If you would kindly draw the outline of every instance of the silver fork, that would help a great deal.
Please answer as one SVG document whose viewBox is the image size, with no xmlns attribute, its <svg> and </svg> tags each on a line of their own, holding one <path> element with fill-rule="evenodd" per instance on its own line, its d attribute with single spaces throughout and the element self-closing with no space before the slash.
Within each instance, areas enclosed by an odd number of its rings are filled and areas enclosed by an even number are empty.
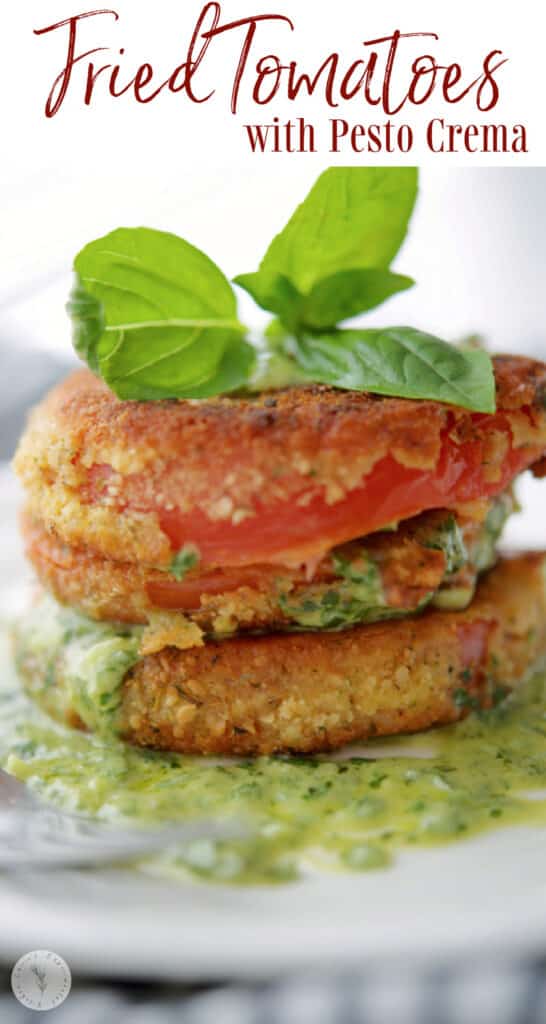
<svg viewBox="0 0 546 1024">
<path fill-rule="evenodd" d="M 39 801 L 26 786 L 0 769 L 0 871 L 13 871 L 38 868 L 91 867 L 130 861 L 163 850 L 173 844 L 183 844 L 202 839 L 216 840 L 240 837 L 245 833 L 242 828 L 233 824 L 203 820 L 177 825 L 138 829 L 120 828 L 111 824 L 60 811 Z"/>
</svg>

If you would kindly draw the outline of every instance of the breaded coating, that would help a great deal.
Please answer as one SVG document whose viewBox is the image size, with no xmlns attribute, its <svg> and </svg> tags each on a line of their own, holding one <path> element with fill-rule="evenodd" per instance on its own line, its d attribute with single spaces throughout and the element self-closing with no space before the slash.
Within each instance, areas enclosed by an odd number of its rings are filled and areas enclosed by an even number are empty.
<svg viewBox="0 0 546 1024">
<path fill-rule="evenodd" d="M 246 397 L 221 397 L 198 401 L 122 402 L 88 371 L 77 372 L 55 389 L 33 413 L 14 462 L 24 485 L 33 517 L 69 545 L 84 547 L 108 559 L 165 569 L 184 542 L 206 543 L 204 562 L 210 567 L 244 563 L 250 526 L 268 541 L 272 561 L 289 566 L 289 553 L 297 551 L 297 565 L 308 558 L 320 558 L 333 546 L 359 536 L 358 511 L 348 523 L 348 503 L 357 500 L 368 516 L 373 500 L 362 488 L 373 469 L 381 470 L 385 481 L 400 470 L 399 492 L 409 497 L 402 519 L 444 502 L 411 498 L 416 475 L 439 472 L 445 487 L 460 479 L 456 505 L 475 499 L 465 496 L 467 486 L 475 477 L 491 494 L 501 492 L 515 473 L 543 457 L 546 446 L 546 365 L 520 357 L 495 358 L 498 412 L 492 417 L 432 402 L 389 398 L 313 385 Z M 472 451 L 477 463 L 468 474 L 457 465 L 458 451 Z M 300 518 L 290 537 L 285 540 L 287 509 Z M 386 526 L 378 509 L 377 520 L 364 533 Z M 448 450 L 451 469 L 444 469 Z"/>
<path fill-rule="evenodd" d="M 368 625 L 337 633 L 291 634 L 248 637 L 210 643 L 188 652 L 170 647 L 139 660 L 126 676 L 122 688 L 119 727 L 125 739 L 136 745 L 180 752 L 251 755 L 278 752 L 320 752 L 366 738 L 416 731 L 457 721 L 472 707 L 491 705 L 500 691 L 515 687 L 546 654 L 546 553 L 507 558 L 483 578 L 472 605 L 464 612 L 427 611 L 421 616 L 382 624 Z M 82 725 L 72 713 L 71 724 Z"/>
<path fill-rule="evenodd" d="M 285 751 L 317 752 L 369 737 L 416 731 L 459 720 L 473 703 L 489 706 L 495 686 L 513 687 L 546 652 L 545 555 L 530 555 L 503 562 L 486 577 L 469 609 L 461 613 L 430 611 L 417 618 L 359 627 L 336 634 L 266 636 L 211 643 L 195 651 L 179 652 L 169 648 L 136 664 L 123 685 L 122 732 L 130 743 L 183 752 L 257 754 Z"/>
</svg>

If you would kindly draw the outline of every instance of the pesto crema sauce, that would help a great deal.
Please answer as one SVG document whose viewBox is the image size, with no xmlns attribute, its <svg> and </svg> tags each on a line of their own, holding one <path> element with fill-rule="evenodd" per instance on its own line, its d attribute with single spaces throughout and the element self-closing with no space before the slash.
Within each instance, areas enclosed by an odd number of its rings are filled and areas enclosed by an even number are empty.
<svg viewBox="0 0 546 1024">
<path fill-rule="evenodd" d="M 459 725 L 392 742 L 385 756 L 385 743 L 368 743 L 364 757 L 345 751 L 338 757 L 262 757 L 255 760 L 213 760 L 138 750 L 123 743 L 108 729 L 101 735 L 83 734 L 56 724 L 22 694 L 11 664 L 12 657 L 7 633 L 4 629 L 0 698 L 0 761 L 9 772 L 28 783 L 42 798 L 68 810 L 111 820 L 145 824 L 180 822 L 201 817 L 231 818 L 248 826 L 247 838 L 220 842 L 198 841 L 143 860 L 138 867 L 171 877 L 192 874 L 211 881 L 242 883 L 268 883 L 296 878 L 306 866 L 357 871 L 387 866 L 402 848 L 440 844 L 507 825 L 546 824 L 546 674 L 536 674 L 522 690 L 488 713 L 473 713 Z M 92 699 L 115 717 L 115 698 L 100 671 L 93 671 Z M 134 657 L 131 638 L 109 637 L 101 630 L 98 642 L 109 645 L 119 666 Z M 73 636 L 70 656 L 79 673 L 101 664 L 88 639 L 79 652 Z M 102 646 L 103 670 L 108 672 L 108 649 Z M 84 693 L 82 708 L 93 719 Z"/>
</svg>

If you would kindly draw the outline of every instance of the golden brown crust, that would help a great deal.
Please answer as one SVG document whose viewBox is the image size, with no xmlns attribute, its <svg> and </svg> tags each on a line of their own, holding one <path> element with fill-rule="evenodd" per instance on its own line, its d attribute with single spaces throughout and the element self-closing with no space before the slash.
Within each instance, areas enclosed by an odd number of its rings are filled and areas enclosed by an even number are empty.
<svg viewBox="0 0 546 1024">
<path fill-rule="evenodd" d="M 544 579 L 544 555 L 527 555 L 503 562 L 484 579 L 470 608 L 463 613 L 430 611 L 418 618 L 354 628 L 340 633 L 272 636 L 212 643 L 195 651 L 179 652 L 168 649 L 137 664 L 124 683 L 122 710 L 124 735 L 130 743 L 184 752 L 257 754 L 278 751 L 322 751 L 368 737 L 415 731 L 457 720 L 469 708 L 455 696 L 461 691 L 486 706 L 496 685 L 513 687 L 546 652 L 546 591 Z"/>
<path fill-rule="evenodd" d="M 434 456 L 436 446 L 429 430 L 446 421 L 446 407 L 431 401 L 415 402 L 393 398 L 385 399 L 365 393 L 339 390 L 320 385 L 287 388 L 273 393 L 264 392 L 248 398 L 219 397 L 200 401 L 169 400 L 149 402 L 121 401 L 97 378 L 87 370 L 76 371 L 50 393 L 40 407 L 43 418 L 53 420 L 77 441 L 77 449 L 104 455 L 114 449 L 115 462 L 111 463 L 122 472 L 136 471 L 157 460 L 183 459 L 188 472 L 201 471 L 213 451 L 216 457 L 222 448 L 233 463 L 249 461 L 271 475 L 271 468 L 279 461 L 279 469 L 292 469 L 294 453 L 300 458 L 313 458 L 325 448 L 343 452 L 350 458 L 352 451 L 360 455 L 368 440 L 387 439 L 389 448 L 396 444 L 413 464 L 420 465 Z"/>
<path fill-rule="evenodd" d="M 263 469 L 270 471 L 275 451 L 284 465 L 294 451 L 313 456 L 323 448 L 332 448 L 349 457 L 352 451 L 360 452 L 369 439 L 389 438 L 389 450 L 397 446 L 413 466 L 427 464 L 436 444 L 430 438 L 430 429 L 446 422 L 448 407 L 437 402 L 387 398 L 362 392 L 341 390 L 321 385 L 299 386 L 243 398 L 220 397 L 197 401 L 172 400 L 149 402 L 121 401 L 89 370 L 76 371 L 53 390 L 39 407 L 44 418 L 54 420 L 81 443 L 77 447 L 89 451 L 104 451 L 116 447 L 120 464 L 145 465 L 149 459 L 183 458 L 189 468 L 208 459 L 210 452 L 226 446 L 236 461 L 254 445 L 258 456 L 263 452 Z M 543 405 L 546 392 L 546 364 L 521 356 L 495 356 L 494 363 L 498 410 L 511 410 Z"/>
<path fill-rule="evenodd" d="M 496 382 L 498 407 L 507 410 L 513 410 L 533 406 L 544 406 L 546 395 L 546 364 L 524 356 L 504 355 L 494 357 L 495 378 Z"/>
<path fill-rule="evenodd" d="M 333 506 L 342 501 L 386 454 L 406 468 L 428 470 L 436 466 L 445 429 L 457 445 L 480 438 L 481 417 L 435 402 L 389 398 L 313 385 L 243 399 L 224 397 L 200 401 L 121 402 L 87 370 L 77 372 L 54 390 L 34 412 L 19 447 L 15 463 L 34 514 L 70 544 L 84 544 L 106 557 L 164 568 L 173 557 L 166 519 L 173 510 L 183 516 L 196 510 L 218 526 L 242 526 L 262 508 L 288 501 L 304 508 L 314 494 Z M 546 436 L 544 401 L 546 365 L 521 357 L 497 357 L 495 364 L 499 410 L 507 412 L 516 447 L 533 447 L 537 460 L 543 453 Z M 495 484 L 506 441 L 493 431 L 484 448 L 485 478 Z"/>
<path fill-rule="evenodd" d="M 504 560 L 483 579 L 471 607 L 464 612 L 429 611 L 417 618 L 355 628 L 339 633 L 266 636 L 207 643 L 204 647 L 184 652 L 169 647 L 140 661 L 128 674 L 123 685 L 120 722 L 123 735 L 132 744 L 190 753 L 259 754 L 281 751 L 319 752 L 364 738 L 418 730 L 452 722 L 464 715 L 472 701 L 488 706 L 496 686 L 512 688 L 546 653 L 546 618 L 545 553 L 524 555 Z M 71 724 L 79 724 L 72 713 Z"/>
</svg>

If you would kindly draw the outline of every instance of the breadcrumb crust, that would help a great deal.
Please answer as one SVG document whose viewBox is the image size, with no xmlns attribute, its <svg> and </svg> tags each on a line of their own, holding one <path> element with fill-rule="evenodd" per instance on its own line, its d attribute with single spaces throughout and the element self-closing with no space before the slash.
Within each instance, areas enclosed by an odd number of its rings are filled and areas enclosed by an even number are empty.
<svg viewBox="0 0 546 1024">
<path fill-rule="evenodd" d="M 32 514 L 70 544 L 84 545 L 109 558 L 160 568 L 168 566 L 174 552 L 167 533 L 166 517 L 173 511 L 185 515 L 197 509 L 212 523 L 242 525 L 265 507 L 288 501 L 304 509 L 314 496 L 321 496 L 331 506 L 342 501 L 386 454 L 405 467 L 428 469 L 436 467 L 444 431 L 459 445 L 482 436 L 482 417 L 435 402 L 388 398 L 312 385 L 246 398 L 222 397 L 200 401 L 121 402 L 87 370 L 76 372 L 50 393 L 32 414 L 16 455 L 15 467 L 23 483 Z M 498 408 L 508 416 L 516 448 L 532 448 L 538 461 L 546 444 L 546 365 L 521 357 L 505 356 L 494 359 Z M 495 482 L 504 453 L 504 439 L 492 431 L 484 452 L 486 478 Z"/>
<path fill-rule="evenodd" d="M 266 636 L 211 643 L 197 650 L 181 652 L 169 648 L 136 664 L 123 685 L 122 732 L 129 743 L 182 752 L 238 754 L 263 754 L 286 751 L 319 752 L 369 737 L 416 731 L 456 721 L 466 713 L 471 699 L 487 707 L 496 684 L 512 688 L 546 652 L 546 590 L 544 578 L 545 555 L 528 555 L 500 563 L 483 581 L 470 608 L 464 612 L 426 612 L 419 618 L 359 627 L 338 633 Z M 462 689 L 470 701 L 458 703 L 456 696 Z"/>
</svg>

